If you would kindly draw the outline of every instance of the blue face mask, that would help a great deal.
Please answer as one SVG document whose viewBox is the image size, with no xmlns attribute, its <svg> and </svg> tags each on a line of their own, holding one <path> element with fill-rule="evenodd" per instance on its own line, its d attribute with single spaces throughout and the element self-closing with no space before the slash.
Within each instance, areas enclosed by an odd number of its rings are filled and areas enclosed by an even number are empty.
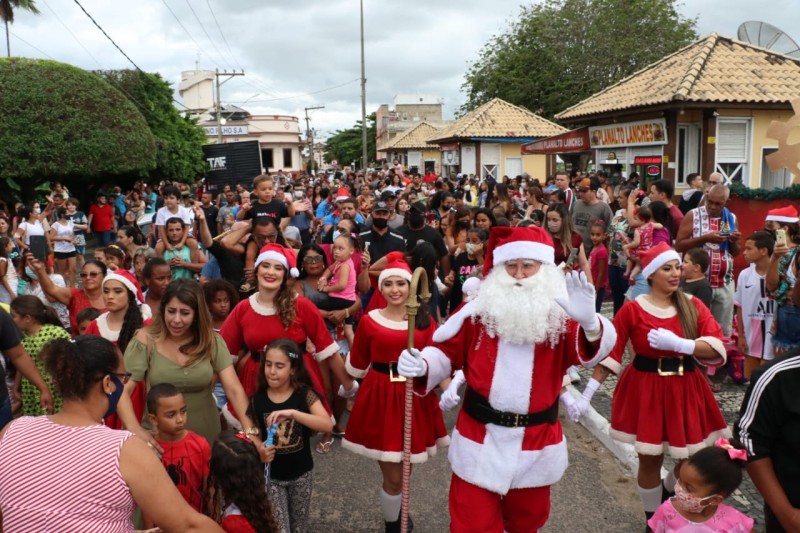
<svg viewBox="0 0 800 533">
<path fill-rule="evenodd" d="M 27 266 L 25 268 L 25 273 L 29 278 L 33 279 L 37 279 L 37 276 L 35 272 L 31 267 Z"/>
<path fill-rule="evenodd" d="M 109 403 L 108 409 L 102 418 L 106 418 L 116 413 L 118 403 L 123 391 L 124 386 L 122 382 L 114 375 L 110 375 L 110 379 L 115 386 L 114 392 L 107 394 Z"/>
<path fill-rule="evenodd" d="M 339 230 L 337 228 L 335 231 L 334 229 L 332 236 L 333 240 L 334 240 L 340 236 L 341 234 Z"/>
</svg>

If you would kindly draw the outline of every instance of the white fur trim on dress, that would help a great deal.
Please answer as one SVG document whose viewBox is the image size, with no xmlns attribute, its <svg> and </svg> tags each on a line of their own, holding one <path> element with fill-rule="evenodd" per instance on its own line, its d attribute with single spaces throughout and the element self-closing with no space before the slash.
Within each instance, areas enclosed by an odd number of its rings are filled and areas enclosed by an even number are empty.
<svg viewBox="0 0 800 533">
<path fill-rule="evenodd" d="M 538 487 L 551 485 L 561 479 L 568 465 L 568 457 L 566 439 L 538 450 L 522 450 L 522 444 L 526 428 L 509 428 L 488 424 L 486 428 L 486 434 L 483 444 L 473 441 L 461 435 L 457 429 L 453 430 L 448 456 L 453 472 L 464 480 L 487 490 L 504 495 L 511 489 Z"/>
<path fill-rule="evenodd" d="M 499 340 L 497 345 L 496 360 L 488 399 L 493 408 L 502 411 L 524 414 L 530 411 L 531 392 L 534 369 L 534 358 L 535 346 L 530 344 L 515 345 Z"/>
<path fill-rule="evenodd" d="M 337 353 L 339 350 L 339 345 L 335 342 L 324 349 L 320 351 L 313 354 L 314 358 L 317 362 L 321 362 Z"/>
<path fill-rule="evenodd" d="M 586 361 L 580 351 L 581 342 L 581 338 L 582 327 L 579 331 L 579 333 L 576 337 L 576 352 L 582 365 L 586 368 L 592 368 L 607 357 L 616 344 L 617 338 L 617 334 L 612 322 L 602 315 L 597 313 L 601 326 L 601 332 L 600 343 L 595 354 Z"/>
<path fill-rule="evenodd" d="M 694 358 L 698 363 L 702 365 L 716 368 L 725 365 L 727 358 L 727 352 L 722 341 L 718 338 L 709 336 L 701 336 L 694 340 L 698 341 L 702 341 L 708 344 L 718 355 L 718 357 L 710 358 Z"/>
<path fill-rule="evenodd" d="M 646 280 L 662 266 L 670 261 L 677 260 L 680 266 L 681 260 L 681 256 L 674 250 L 668 250 L 655 257 L 647 266 L 642 269 L 642 274 L 645 280 Z"/>
<path fill-rule="evenodd" d="M 616 375 L 619 376 L 622 371 L 622 367 L 621 363 L 610 357 L 608 357 L 600 362 L 599 365 L 605 367 Z"/>
<path fill-rule="evenodd" d="M 363 379 L 366 375 L 369 369 L 358 369 L 353 366 L 352 367 L 350 354 L 348 354 L 345 360 L 345 367 L 348 374 L 354 378 Z"/>
<path fill-rule="evenodd" d="M 378 285 L 381 286 L 384 280 L 390 277 L 395 276 L 410 282 L 413 277 L 409 271 L 402 268 L 387 268 L 382 270 L 379 276 Z"/>
<path fill-rule="evenodd" d="M 669 453 L 670 456 L 676 459 L 685 459 L 702 449 L 712 445 L 719 437 L 730 438 L 731 432 L 728 428 L 717 430 L 712 432 L 704 439 L 698 443 L 691 443 L 684 447 L 679 447 L 671 446 L 667 441 L 660 444 L 644 443 L 636 440 L 636 436 L 613 429 L 609 427 L 609 434 L 613 439 L 623 443 L 632 444 L 637 454 L 654 456 Z"/>
<path fill-rule="evenodd" d="M 107 319 L 109 314 L 110 313 L 106 312 L 97 317 L 96 322 L 99 332 L 101 337 L 111 342 L 117 342 L 120 334 L 120 330 L 114 331 L 110 330 Z"/>
<path fill-rule="evenodd" d="M 342 444 L 343 448 L 373 460 L 396 463 L 402 462 L 402 452 L 396 452 L 380 450 L 368 448 L 360 444 L 354 443 L 343 437 Z M 417 464 L 426 462 L 430 457 L 434 457 L 437 453 L 438 447 L 450 446 L 450 436 L 445 436 L 438 439 L 435 445 L 427 448 L 425 452 L 411 454 L 411 463 Z"/>
<path fill-rule="evenodd" d="M 493 262 L 493 266 L 499 265 L 510 260 L 521 259 L 527 259 L 539 261 L 543 263 L 553 265 L 554 263 L 554 247 L 543 243 L 530 241 L 514 241 L 495 248 L 492 256 Z"/>
<path fill-rule="evenodd" d="M 430 345 L 422 350 L 422 354 L 428 368 L 426 390 L 425 394 L 429 393 L 439 385 L 444 379 L 449 378 L 452 374 L 452 366 L 449 358 L 439 349 Z"/>
<path fill-rule="evenodd" d="M 369 317 L 381 326 L 387 329 L 401 331 L 407 331 L 408 327 L 408 321 L 396 321 L 385 317 L 381 314 L 379 309 L 374 309 L 368 313 Z M 398 358 L 399 354 L 397 354 Z"/>
<path fill-rule="evenodd" d="M 454 337 L 461 329 L 466 319 L 472 316 L 477 305 L 476 300 L 472 300 L 459 309 L 456 313 L 450 315 L 446 322 L 442 325 L 433 333 L 433 342 L 444 342 Z"/>
<path fill-rule="evenodd" d="M 273 316 L 277 313 L 274 307 L 270 308 L 265 306 L 258 302 L 258 291 L 249 297 L 248 300 L 253 311 L 258 314 L 264 316 Z"/>
</svg>

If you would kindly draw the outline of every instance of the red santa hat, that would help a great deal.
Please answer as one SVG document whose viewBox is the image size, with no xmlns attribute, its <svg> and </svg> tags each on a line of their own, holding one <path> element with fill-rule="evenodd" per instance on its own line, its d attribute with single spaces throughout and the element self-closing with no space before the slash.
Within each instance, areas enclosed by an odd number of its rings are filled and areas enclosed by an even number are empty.
<svg viewBox="0 0 800 533">
<path fill-rule="evenodd" d="M 345 200 L 349 198 L 351 198 L 352 194 L 344 187 L 340 187 L 337 192 L 336 195 L 335 200 L 336 202 L 340 202 Z"/>
<path fill-rule="evenodd" d="M 296 266 L 296 256 L 292 250 L 278 244 L 270 243 L 261 248 L 254 264 L 254 271 L 263 262 L 267 260 L 273 260 L 278 262 L 288 270 L 291 276 L 295 278 L 299 276 L 299 272 Z"/>
<path fill-rule="evenodd" d="M 136 299 L 139 304 L 143 304 L 144 302 L 143 292 L 139 283 L 131 273 L 125 270 L 118 269 L 116 270 L 109 270 L 103 280 L 102 284 L 103 288 L 108 281 L 116 281 L 122 284 L 135 295 Z"/>
<path fill-rule="evenodd" d="M 387 261 L 387 265 L 380 273 L 378 281 L 379 287 L 387 277 L 397 276 L 410 282 L 412 278 L 412 273 L 410 268 L 406 261 L 403 252 L 392 252 L 386 255 Z"/>
<path fill-rule="evenodd" d="M 661 267 L 669 261 L 677 260 L 680 266 L 681 260 L 681 256 L 667 244 L 662 242 L 646 251 L 641 254 L 642 272 L 644 279 L 648 279 L 653 274 Z"/>
<path fill-rule="evenodd" d="M 554 251 L 553 242 L 548 232 L 538 226 L 530 226 L 526 227 L 492 227 L 490 234 L 483 269 L 484 278 L 490 273 L 493 267 L 515 259 L 525 259 L 538 261 L 550 265 L 554 265 Z"/>
<path fill-rule="evenodd" d="M 784 223 L 796 223 L 800 220 L 797 209 L 792 205 L 784 207 L 776 208 L 768 211 L 766 221 L 774 221 Z"/>
</svg>

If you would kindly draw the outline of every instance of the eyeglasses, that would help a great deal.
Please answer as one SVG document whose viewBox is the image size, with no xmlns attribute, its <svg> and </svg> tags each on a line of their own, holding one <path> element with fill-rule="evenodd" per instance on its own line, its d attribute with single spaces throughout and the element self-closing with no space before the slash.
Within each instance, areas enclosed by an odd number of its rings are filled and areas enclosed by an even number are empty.
<svg viewBox="0 0 800 533">
<path fill-rule="evenodd" d="M 308 263 L 308 264 L 321 262 L 323 260 L 323 256 L 319 255 L 313 256 L 311 256 L 310 255 L 303 258 L 303 263 Z"/>
<path fill-rule="evenodd" d="M 80 278 L 84 278 L 88 277 L 95 278 L 99 276 L 101 276 L 101 272 L 93 271 L 91 272 L 81 272 L 79 275 Z"/>
<path fill-rule="evenodd" d="M 116 377 L 121 381 L 122 384 L 127 384 L 130 379 L 132 375 L 132 374 L 127 372 L 123 373 L 113 373 L 113 372 L 109 374 Z"/>
<path fill-rule="evenodd" d="M 578 192 L 583 193 L 588 192 L 592 189 L 588 188 L 578 188 Z"/>
</svg>

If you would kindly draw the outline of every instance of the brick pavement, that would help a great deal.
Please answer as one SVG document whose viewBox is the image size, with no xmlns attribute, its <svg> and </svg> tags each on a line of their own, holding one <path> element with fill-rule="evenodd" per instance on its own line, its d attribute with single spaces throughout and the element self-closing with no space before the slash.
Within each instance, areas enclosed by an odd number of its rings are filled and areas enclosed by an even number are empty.
<svg viewBox="0 0 800 533">
<path fill-rule="evenodd" d="M 764 526 L 763 513 L 763 499 L 745 472 L 742 484 L 726 502 L 754 519 L 756 528 L 760 530 Z M 738 414 L 748 385 L 738 385 L 727 379 L 722 384 L 721 392 L 714 394 L 730 429 L 738 419 Z M 611 410 L 611 400 L 617 381 L 616 375 L 611 374 L 592 398 L 592 406 L 604 420 L 610 420 Z M 577 390 L 582 391 L 591 375 L 591 371 L 580 368 L 581 383 L 576 385 Z M 611 320 L 612 317 L 612 305 L 607 301 L 603 306 L 602 313 Z M 674 462 L 667 456 L 665 460 L 665 467 L 670 469 Z M 630 360 L 626 356 L 626 362 Z"/>
</svg>

